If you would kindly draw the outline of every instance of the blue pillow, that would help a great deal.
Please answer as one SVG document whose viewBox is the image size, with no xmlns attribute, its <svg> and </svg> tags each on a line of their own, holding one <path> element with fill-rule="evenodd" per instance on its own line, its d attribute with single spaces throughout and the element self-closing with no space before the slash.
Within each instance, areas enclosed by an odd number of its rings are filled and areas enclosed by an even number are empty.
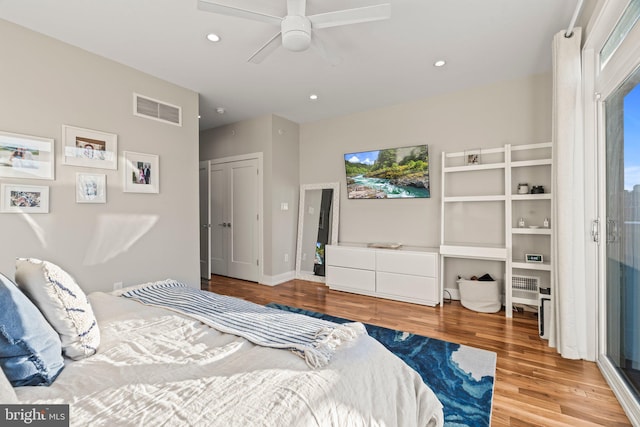
<svg viewBox="0 0 640 427">
<path fill-rule="evenodd" d="M 61 343 L 59 336 L 33 303 L 26 297 L 10 279 L 0 273 L 0 365 L 6 376 L 14 387 L 21 386 L 50 385 L 64 368 Z"/>
</svg>

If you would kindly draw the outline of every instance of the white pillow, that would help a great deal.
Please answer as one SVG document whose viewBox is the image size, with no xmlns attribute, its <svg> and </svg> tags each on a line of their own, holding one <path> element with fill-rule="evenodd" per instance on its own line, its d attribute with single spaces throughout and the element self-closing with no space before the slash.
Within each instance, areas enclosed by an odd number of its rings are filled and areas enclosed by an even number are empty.
<svg viewBox="0 0 640 427">
<path fill-rule="evenodd" d="M 95 354 L 100 342 L 100 334 L 96 319 L 90 304 L 86 295 L 71 276 L 61 268 L 54 264 L 49 262 L 31 258 L 17 258 L 16 263 L 15 281 L 20 289 L 29 297 L 60 336 L 64 355 L 75 360 L 81 359 Z"/>
<path fill-rule="evenodd" d="M 12 386 L 9 381 L 5 375 L 3 370 L 0 368 L 0 404 L 15 404 L 19 403 L 18 399 Z"/>
</svg>

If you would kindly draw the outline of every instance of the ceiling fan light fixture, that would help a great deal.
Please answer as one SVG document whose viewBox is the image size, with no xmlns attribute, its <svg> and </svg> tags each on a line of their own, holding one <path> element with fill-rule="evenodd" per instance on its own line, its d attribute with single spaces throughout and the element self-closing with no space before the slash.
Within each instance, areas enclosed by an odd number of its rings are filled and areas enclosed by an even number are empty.
<svg viewBox="0 0 640 427">
<path fill-rule="evenodd" d="M 282 45 L 288 50 L 296 52 L 303 51 L 309 48 L 311 41 L 311 24 L 308 18 L 304 16 L 287 16 L 282 21 L 281 25 Z"/>
</svg>

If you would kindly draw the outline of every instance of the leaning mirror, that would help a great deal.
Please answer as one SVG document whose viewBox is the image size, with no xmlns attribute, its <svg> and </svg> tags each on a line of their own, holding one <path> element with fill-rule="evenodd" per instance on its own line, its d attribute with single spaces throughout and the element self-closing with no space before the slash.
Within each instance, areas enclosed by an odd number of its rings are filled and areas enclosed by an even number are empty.
<svg viewBox="0 0 640 427">
<path fill-rule="evenodd" d="M 325 245 L 338 243 L 339 199 L 339 183 L 325 183 L 323 184 L 302 184 L 300 191 L 300 199 L 296 259 L 296 278 L 306 280 L 321 282 L 325 282 Z"/>
</svg>

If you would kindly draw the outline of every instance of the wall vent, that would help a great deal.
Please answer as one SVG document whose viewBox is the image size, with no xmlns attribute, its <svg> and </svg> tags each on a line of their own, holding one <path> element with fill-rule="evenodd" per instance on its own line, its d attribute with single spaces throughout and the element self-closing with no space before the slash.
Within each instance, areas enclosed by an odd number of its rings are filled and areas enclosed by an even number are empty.
<svg viewBox="0 0 640 427">
<path fill-rule="evenodd" d="M 136 116 L 148 118 L 159 121 L 179 126 L 181 126 L 181 107 L 173 105 L 160 101 L 135 93 L 134 92 L 133 103 L 133 112 Z"/>
</svg>

